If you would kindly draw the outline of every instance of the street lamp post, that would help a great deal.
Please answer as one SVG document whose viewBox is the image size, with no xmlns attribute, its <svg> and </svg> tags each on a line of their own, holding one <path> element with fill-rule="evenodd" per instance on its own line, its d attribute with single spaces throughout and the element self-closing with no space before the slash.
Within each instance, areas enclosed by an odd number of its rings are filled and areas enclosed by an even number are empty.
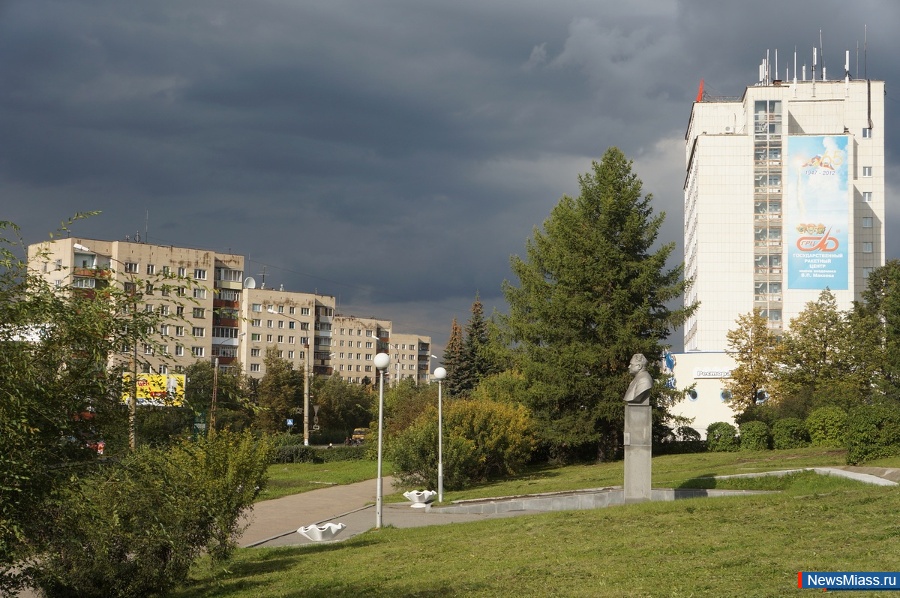
<svg viewBox="0 0 900 598">
<path fill-rule="evenodd" d="M 383 435 L 383 401 L 384 374 L 390 363 L 390 356 L 386 353 L 378 353 L 373 360 L 375 366 L 379 373 L 379 395 L 378 428 L 377 463 L 376 509 L 376 530 L 382 527 L 382 521 L 383 486 L 382 477 L 382 457 Z"/>
<path fill-rule="evenodd" d="M 434 377 L 438 382 L 438 502 L 443 502 L 443 476 L 442 453 L 442 381 L 447 375 L 446 369 L 442 367 L 438 367 L 434 373 Z"/>
</svg>

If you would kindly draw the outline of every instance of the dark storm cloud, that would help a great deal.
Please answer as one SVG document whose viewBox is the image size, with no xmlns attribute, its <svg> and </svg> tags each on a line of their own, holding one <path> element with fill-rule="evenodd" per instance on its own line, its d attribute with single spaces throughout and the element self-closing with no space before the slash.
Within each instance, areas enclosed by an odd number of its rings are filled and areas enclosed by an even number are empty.
<svg viewBox="0 0 900 598">
<path fill-rule="evenodd" d="M 28 241 L 37 241 L 61 219 L 77 211 L 102 209 L 103 215 L 75 225 L 74 234 L 107 239 L 139 234 L 154 242 L 231 250 L 248 256 L 247 273 L 288 289 L 336 294 L 344 311 L 393 319 L 397 330 L 431 334 L 441 346 L 454 316 L 463 323 L 477 291 L 489 310 L 503 307 L 499 287 L 509 273 L 509 255 L 524 253 L 524 243 L 562 195 L 577 193 L 577 178 L 608 146 L 617 145 L 629 155 L 659 210 L 669 214 L 660 239 L 680 242 L 683 169 L 683 135 L 701 77 L 711 93 L 737 96 L 756 79 L 757 66 L 768 50 L 778 48 L 780 69 L 791 61 L 794 46 L 806 64 L 822 29 L 829 77 L 841 76 L 844 49 L 854 50 L 869 23 L 868 75 L 888 81 L 888 128 L 896 131 L 898 113 L 890 82 L 900 80 L 889 23 L 898 22 L 900 8 L 889 0 L 726 3 L 708 0 L 454 2 L 437 4 L 407 0 L 352 2 L 165 0 L 157 2 L 16 0 L 0 5 L 0 166 L 3 218 L 23 224 Z M 895 165 L 898 151 L 890 144 L 887 159 Z"/>
</svg>

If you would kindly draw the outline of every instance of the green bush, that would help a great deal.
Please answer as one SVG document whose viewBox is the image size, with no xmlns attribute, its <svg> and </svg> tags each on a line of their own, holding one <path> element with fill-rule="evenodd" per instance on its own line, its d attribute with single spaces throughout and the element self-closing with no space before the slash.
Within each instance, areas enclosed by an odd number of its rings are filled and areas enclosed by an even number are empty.
<svg viewBox="0 0 900 598">
<path fill-rule="evenodd" d="M 746 451 L 757 451 L 769 449 L 770 441 L 768 426 L 763 421 L 749 421 L 739 425 L 740 437 L 740 449 Z"/>
<path fill-rule="evenodd" d="M 879 458 L 900 455 L 900 412 L 895 405 L 876 404 L 869 406 L 855 408 L 848 413 L 846 439 L 848 451 L 847 460 L 848 464 L 860 464 Z"/>
<path fill-rule="evenodd" d="M 451 490 L 464 488 L 474 483 L 498 476 L 518 473 L 523 469 L 534 447 L 534 437 L 532 421 L 528 410 L 522 406 L 481 399 L 452 401 L 445 407 L 443 441 L 444 488 Z M 395 438 L 390 441 L 390 457 L 397 471 L 396 475 L 403 484 L 432 489 L 437 488 L 437 410 L 431 407 Z"/>
<path fill-rule="evenodd" d="M 829 447 L 844 447 L 846 442 L 847 422 L 847 413 L 839 407 L 830 406 L 817 409 L 811 412 L 805 422 L 812 446 Z"/>
<path fill-rule="evenodd" d="M 774 449 L 790 449 L 808 446 L 809 442 L 809 437 L 804 422 L 798 418 L 789 417 L 777 420 L 772 427 L 772 443 Z"/>
<path fill-rule="evenodd" d="M 165 594 L 186 580 L 191 565 L 202 553 L 208 553 L 216 560 L 226 559 L 233 550 L 241 519 L 264 484 L 268 458 L 268 444 L 256 441 L 248 434 L 221 433 L 195 443 L 185 442 L 162 451 L 144 447 L 71 484 L 43 512 L 47 517 L 43 548 L 31 572 L 35 585 L 48 597 L 132 597 Z"/>
<path fill-rule="evenodd" d="M 320 463 L 324 462 L 317 449 L 313 447 L 303 445 L 301 439 L 301 444 L 297 444 L 277 446 L 273 449 L 271 459 L 273 463 Z"/>
<path fill-rule="evenodd" d="M 716 422 L 709 425 L 707 429 L 707 449 L 712 452 L 728 452 L 737 451 L 739 447 L 737 436 L 737 429 L 732 425 L 726 422 Z"/>
</svg>

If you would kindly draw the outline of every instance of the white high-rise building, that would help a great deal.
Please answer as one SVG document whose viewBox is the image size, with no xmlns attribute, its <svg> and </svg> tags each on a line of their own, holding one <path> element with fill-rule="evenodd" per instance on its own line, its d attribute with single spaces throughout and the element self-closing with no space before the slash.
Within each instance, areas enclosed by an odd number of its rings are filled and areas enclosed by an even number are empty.
<svg viewBox="0 0 900 598">
<path fill-rule="evenodd" d="M 770 328 L 778 333 L 827 287 L 836 297 L 839 309 L 848 310 L 866 287 L 867 274 L 885 263 L 884 81 L 850 78 L 848 53 L 843 71 L 830 81 L 814 58 L 811 69 L 793 64 L 782 80 L 766 59 L 760 65 L 757 83 L 747 88 L 741 97 L 712 97 L 700 91 L 692 109 L 686 135 L 686 177 L 684 183 L 684 274 L 695 281 L 684 303 L 700 302 L 697 310 L 684 326 L 684 354 L 673 355 L 667 372 L 677 389 L 694 388 L 671 411 L 694 420 L 691 425 L 703 435 L 709 423 L 734 420 L 726 387 L 734 362 L 728 354 L 727 332 L 736 328 L 738 317 L 757 308 L 768 318 Z"/>
<path fill-rule="evenodd" d="M 747 88 L 741 98 L 714 98 L 700 93 L 693 107 L 686 135 L 686 177 L 684 185 L 684 259 L 686 276 L 695 279 L 685 303 L 699 302 L 699 308 L 685 326 L 684 351 L 720 352 L 727 349 L 726 335 L 740 315 L 758 308 L 767 316 L 773 330 L 780 331 L 827 287 L 834 293 L 840 309 L 848 309 L 865 288 L 867 274 L 885 261 L 884 81 L 851 79 L 848 65 L 837 79 L 827 80 L 819 67 L 783 78 L 773 77 L 767 60 L 761 64 L 757 84 Z"/>
</svg>

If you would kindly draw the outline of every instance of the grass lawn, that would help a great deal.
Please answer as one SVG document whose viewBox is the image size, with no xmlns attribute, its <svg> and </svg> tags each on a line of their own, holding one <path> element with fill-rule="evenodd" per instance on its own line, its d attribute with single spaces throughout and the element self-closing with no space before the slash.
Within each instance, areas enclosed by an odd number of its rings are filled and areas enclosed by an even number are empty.
<svg viewBox="0 0 900 598">
<path fill-rule="evenodd" d="M 375 462 L 366 460 L 338 461 L 320 464 L 299 463 L 285 464 L 273 464 L 268 468 L 269 480 L 266 490 L 259 496 L 257 500 L 267 500 L 333 485 L 340 485 L 353 483 L 375 478 L 377 466 Z M 383 471 L 386 475 L 390 472 L 392 467 L 390 463 L 383 461 Z"/>
<path fill-rule="evenodd" d="M 500 596 L 784 596 L 796 593 L 797 571 L 900 571 L 900 488 L 872 486 L 841 478 L 804 473 L 759 480 L 759 488 L 782 490 L 774 494 L 629 505 L 596 510 L 560 512 L 426 528 L 374 530 L 339 543 L 281 548 L 239 550 L 225 571 L 197 567 L 192 584 L 175 594 L 182 598 L 223 597 Z M 843 465 L 843 452 L 808 449 L 754 453 L 711 453 L 653 458 L 654 487 L 713 483 L 708 476 L 819 465 Z M 537 470 L 516 481 L 508 481 L 460 493 L 458 497 L 495 496 L 566 489 L 621 484 L 622 461 L 617 463 Z M 873 464 L 888 467 L 900 466 L 897 458 Z"/>
</svg>

